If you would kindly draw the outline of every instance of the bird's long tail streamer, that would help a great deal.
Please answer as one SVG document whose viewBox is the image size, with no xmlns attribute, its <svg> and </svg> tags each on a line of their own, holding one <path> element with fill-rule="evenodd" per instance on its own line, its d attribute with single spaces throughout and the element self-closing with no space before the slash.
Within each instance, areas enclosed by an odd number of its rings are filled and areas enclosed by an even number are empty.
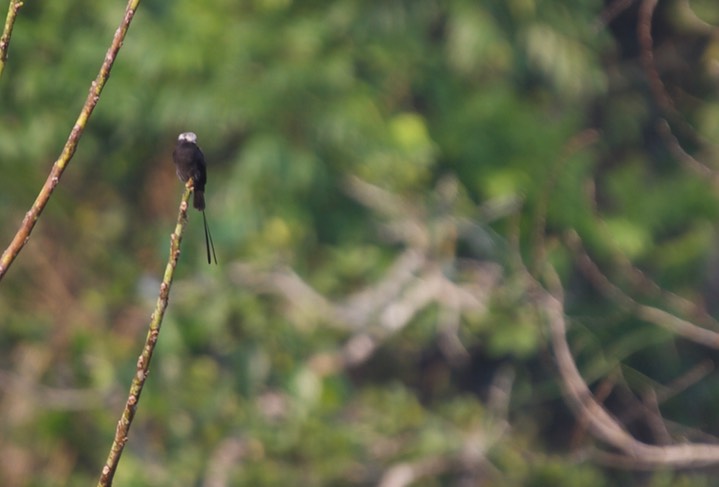
<svg viewBox="0 0 719 487">
<path fill-rule="evenodd" d="M 217 265 L 217 260 L 215 252 L 214 245 L 210 230 L 207 221 L 206 215 L 204 209 L 202 212 L 203 216 L 204 230 L 205 232 L 206 248 L 208 264 L 212 264 L 211 256 L 213 257 L 216 265 Z"/>
</svg>

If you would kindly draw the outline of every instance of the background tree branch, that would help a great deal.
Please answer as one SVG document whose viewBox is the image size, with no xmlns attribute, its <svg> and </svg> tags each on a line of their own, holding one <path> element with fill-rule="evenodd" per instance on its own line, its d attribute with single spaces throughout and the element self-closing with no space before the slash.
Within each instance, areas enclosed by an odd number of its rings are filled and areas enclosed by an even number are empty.
<svg viewBox="0 0 719 487">
<path fill-rule="evenodd" d="M 0 257 L 0 281 L 4 277 L 10 266 L 29 239 L 33 229 L 76 150 L 91 115 L 99 100 L 136 10 L 141 0 L 129 0 L 124 15 L 108 49 L 98 74 L 91 84 L 89 92 L 85 102 L 58 159 L 54 163 L 47 179 L 29 210 L 25 215 L 19 228 L 12 240 Z"/>
</svg>

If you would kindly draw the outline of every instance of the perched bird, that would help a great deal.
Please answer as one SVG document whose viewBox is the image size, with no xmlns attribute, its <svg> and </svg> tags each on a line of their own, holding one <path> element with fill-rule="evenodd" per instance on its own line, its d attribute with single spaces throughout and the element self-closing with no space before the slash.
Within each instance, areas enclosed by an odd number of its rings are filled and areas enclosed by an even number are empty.
<svg viewBox="0 0 719 487">
<path fill-rule="evenodd" d="M 183 132 L 178 137 L 176 146 L 172 153 L 177 175 L 181 181 L 186 183 L 192 178 L 193 190 L 193 204 L 194 208 L 202 212 L 203 216 L 207 256 L 208 263 L 212 263 L 211 256 L 214 258 L 215 265 L 217 262 L 213 241 L 207 222 L 205 211 L 205 202 L 204 193 L 207 180 L 206 169 L 206 164 L 203 153 L 197 144 L 197 137 L 195 133 L 191 132 Z"/>
</svg>

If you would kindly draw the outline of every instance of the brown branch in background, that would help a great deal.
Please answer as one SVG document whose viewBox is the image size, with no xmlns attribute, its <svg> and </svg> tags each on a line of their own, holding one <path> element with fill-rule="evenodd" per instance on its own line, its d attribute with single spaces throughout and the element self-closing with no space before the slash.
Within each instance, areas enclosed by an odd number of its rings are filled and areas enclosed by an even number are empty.
<svg viewBox="0 0 719 487">
<path fill-rule="evenodd" d="M 658 0 L 642 0 L 639 10 L 639 17 L 637 29 L 637 34 L 640 47 L 640 57 L 643 68 L 648 78 L 650 89 L 655 99 L 661 108 L 667 113 L 674 114 L 675 110 L 674 104 L 665 87 L 658 73 L 654 60 L 652 29 L 652 24 L 653 16 Z"/>
<path fill-rule="evenodd" d="M 642 399 L 641 403 L 645 412 L 644 418 L 644 422 L 649 428 L 655 443 L 664 444 L 671 444 L 672 437 L 666 424 L 661 414 L 660 405 L 656 391 L 650 388 L 642 394 Z"/>
<path fill-rule="evenodd" d="M 99 481 L 97 487 L 107 487 L 112 485 L 112 481 L 121 455 L 128 438 L 129 430 L 134 417 L 143 387 L 148 374 L 151 360 L 158 338 L 163 317 L 169 301 L 169 295 L 174 273 L 179 257 L 182 237 L 187 221 L 188 200 L 192 190 L 189 186 L 183 194 L 180 205 L 175 229 L 170 238 L 170 252 L 160 289 L 155 309 L 151 317 L 146 341 L 137 363 L 136 373 L 132 381 L 128 398 L 121 417 L 118 423 L 114 440 Z"/>
<path fill-rule="evenodd" d="M 634 309 L 637 305 L 636 301 L 625 293 L 618 286 L 611 282 L 607 276 L 601 271 L 599 267 L 590 257 L 582 245 L 579 235 L 574 231 L 570 231 L 564 236 L 564 241 L 572 252 L 580 270 L 583 274 L 601 294 L 615 302 L 625 309 Z"/>
<path fill-rule="evenodd" d="M 640 319 L 664 328 L 671 332 L 690 340 L 696 343 L 710 348 L 719 349 L 719 332 L 709 330 L 661 309 L 639 303 L 610 281 L 608 277 L 602 272 L 597 264 L 593 261 L 582 247 L 578 235 L 572 231 L 565 240 L 570 248 L 574 253 L 581 271 L 601 293 L 632 312 Z"/>
<path fill-rule="evenodd" d="M 552 346 L 566 400 L 578 419 L 584 420 L 595 438 L 620 451 L 622 455 L 612 455 L 601 452 L 597 455 L 605 461 L 611 461 L 614 465 L 634 468 L 668 467 L 685 468 L 710 465 L 719 463 L 719 445 L 703 443 L 685 443 L 657 446 L 638 441 L 597 401 L 579 372 L 570 350 L 566 337 L 566 325 L 562 300 L 541 288 L 531 276 L 527 275 L 534 290 L 538 306 L 544 311 L 550 329 Z M 561 296 L 561 288 L 556 291 Z"/>
<path fill-rule="evenodd" d="M 617 386 L 617 374 L 615 373 L 602 380 L 595 389 L 594 396 L 599 404 L 604 404 L 607 399 Z M 572 446 L 572 450 L 576 450 L 584 441 L 587 435 L 587 425 L 588 421 L 587 418 L 579 417 L 576 420 L 577 424 L 571 436 L 570 445 Z"/>
<path fill-rule="evenodd" d="M 7 59 L 10 40 L 17 15 L 24 2 L 21 0 L 10 0 L 10 2 L 2 36 L 0 38 L 0 76 L 2 75 Z"/>
<path fill-rule="evenodd" d="M 656 391 L 652 390 L 657 404 L 661 404 L 682 392 L 692 386 L 700 382 L 713 372 L 715 368 L 713 362 L 709 360 L 705 360 L 694 367 L 668 384 L 663 386 Z M 652 411 L 647 408 L 645 402 L 640 402 L 640 408 L 633 408 L 627 421 L 634 419 L 631 415 L 636 413 L 637 417 L 642 417 L 652 414 L 659 418 L 669 431 L 676 431 L 681 437 L 689 439 L 694 438 L 713 443 L 719 443 L 719 438 L 697 428 L 693 428 L 686 425 L 677 423 L 662 417 L 658 411 Z"/>
<path fill-rule="evenodd" d="M 640 305 L 637 309 L 636 313 L 638 318 L 662 327 L 672 332 L 696 343 L 710 348 L 719 349 L 719 333 L 700 327 L 675 315 L 654 307 L 644 305 Z"/>
<path fill-rule="evenodd" d="M 673 101 L 659 75 L 654 58 L 654 49 L 652 33 L 652 19 L 658 0 L 643 0 L 640 6 L 637 33 L 640 49 L 640 56 L 642 67 L 648 79 L 652 95 L 663 112 L 686 133 L 691 133 L 695 139 L 699 139 L 692 126 L 679 116 Z M 715 177 L 715 171 L 689 154 L 681 145 L 667 120 L 659 118 L 656 128 L 658 133 L 673 156 L 691 170 L 704 177 L 710 176 Z"/>
<path fill-rule="evenodd" d="M 626 382 L 620 368 L 614 373 L 595 387 L 593 393 L 594 399 L 602 405 L 610 393 L 614 393 L 626 403 L 618 414 L 618 421 L 622 424 L 629 424 L 638 420 L 648 427 L 653 434 L 656 442 L 663 444 L 670 444 L 673 437 L 680 437 L 687 440 L 692 438 L 713 444 L 719 443 L 719 438 L 709 434 L 697 428 L 693 428 L 667 419 L 662 416 L 659 407 L 662 403 L 675 396 L 704 379 L 714 370 L 714 364 L 709 360 L 700 363 L 667 385 L 658 385 L 646 387 L 638 398 L 628 387 L 622 387 Z M 572 450 L 578 450 L 580 443 L 585 443 L 584 437 L 588 418 L 577 418 L 577 430 L 571 439 Z M 599 459 L 604 461 L 604 456 Z"/>
<path fill-rule="evenodd" d="M 640 294 L 645 298 L 661 300 L 662 304 L 674 312 L 690 318 L 705 327 L 719 330 L 719 321 L 708 313 L 705 309 L 688 299 L 665 289 L 632 263 L 631 259 L 622 252 L 617 245 L 611 245 L 611 256 L 618 273 L 623 277 L 635 295 Z M 611 282 L 592 260 L 584 249 L 579 235 L 574 229 L 565 233 L 563 240 L 580 261 L 580 268 L 601 291 L 611 298 L 622 300 L 627 293 Z M 607 226 L 598 209 L 593 190 L 589 190 L 588 195 L 589 203 L 595 213 L 598 225 L 603 227 L 605 235 L 611 235 L 612 231 Z M 632 307 L 633 298 L 631 302 L 625 301 L 622 305 Z M 607 242 L 612 243 L 611 238 Z"/>
<path fill-rule="evenodd" d="M 32 206 L 23 219 L 21 225 L 13 239 L 0 258 L 0 281 L 4 276 L 8 269 L 28 240 L 32 231 L 65 169 L 72 158 L 89 119 L 97 103 L 110 74 L 114 62 L 123 42 L 140 0 L 129 0 L 124 16 L 115 34 L 112 42 L 105 56 L 104 61 L 96 78 L 92 83 L 85 103 L 59 157 L 55 162 L 47 179 Z"/>
<path fill-rule="evenodd" d="M 653 432 L 656 442 L 671 443 L 672 434 L 688 439 L 694 438 L 715 444 L 719 443 L 719 438 L 695 428 L 671 421 L 662 416 L 659 406 L 671 398 L 680 394 L 690 387 L 705 379 L 714 369 L 714 364 L 709 360 L 705 360 L 683 374 L 668 384 L 647 384 L 642 386 L 642 392 L 636 396 L 627 385 L 620 368 L 617 369 L 622 383 L 627 387 L 621 387 L 620 383 L 615 389 L 617 394 L 626 404 L 618 415 L 621 424 L 629 424 L 635 421 L 642 421 Z M 603 402 L 595 391 L 595 397 Z"/>
<path fill-rule="evenodd" d="M 691 155 L 683 148 L 674 134 L 667 120 L 662 118 L 657 121 L 656 127 L 657 131 L 664 141 L 668 149 L 673 156 L 691 170 L 703 177 L 709 177 L 713 178 L 713 183 L 717 183 L 716 173 L 713 169 L 701 162 Z"/>
<path fill-rule="evenodd" d="M 657 283 L 648 277 L 646 273 L 634 266 L 629 258 L 622 254 L 617 254 L 615 257 L 620 267 L 620 272 L 624 273 L 629 279 L 629 283 L 634 286 L 635 292 L 641 292 L 647 297 L 660 300 L 670 309 L 695 320 L 703 326 L 719 330 L 719 322 L 704 309 L 692 301 L 677 294 L 666 290 Z"/>
</svg>

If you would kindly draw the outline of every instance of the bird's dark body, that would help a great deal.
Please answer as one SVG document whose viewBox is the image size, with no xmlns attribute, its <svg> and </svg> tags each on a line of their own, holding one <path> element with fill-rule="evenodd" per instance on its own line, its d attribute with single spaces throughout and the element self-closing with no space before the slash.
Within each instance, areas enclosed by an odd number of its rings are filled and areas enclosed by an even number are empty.
<svg viewBox="0 0 719 487">
<path fill-rule="evenodd" d="M 203 214 L 203 219 L 205 235 L 207 256 L 208 263 L 212 262 L 211 256 L 217 265 L 217 259 L 215 253 L 214 246 L 205 213 L 205 200 L 204 195 L 207 178 L 206 164 L 203 153 L 197 144 L 197 135 L 191 132 L 186 132 L 179 135 L 175 149 L 173 151 L 173 158 L 176 168 L 176 172 L 178 177 L 181 181 L 187 183 L 191 178 L 193 182 L 193 206 Z"/>
<path fill-rule="evenodd" d="M 193 206 L 199 210 L 205 210 L 205 205 L 204 192 L 207 179 L 206 172 L 206 165 L 203 153 L 196 143 L 179 139 L 173 153 L 173 158 L 175 163 L 177 175 L 181 181 L 186 182 L 192 177 L 194 183 Z"/>
</svg>

